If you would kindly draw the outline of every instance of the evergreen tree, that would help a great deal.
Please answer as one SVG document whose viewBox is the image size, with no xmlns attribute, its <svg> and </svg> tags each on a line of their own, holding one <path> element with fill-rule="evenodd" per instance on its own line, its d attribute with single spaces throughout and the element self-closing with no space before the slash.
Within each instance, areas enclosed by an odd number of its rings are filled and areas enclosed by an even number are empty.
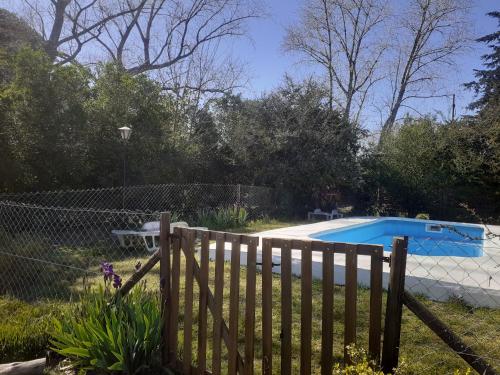
<svg viewBox="0 0 500 375">
<path fill-rule="evenodd" d="M 486 107 L 497 107 L 499 100 L 500 78 L 500 29 L 495 32 L 477 39 L 478 42 L 485 43 L 492 49 L 491 53 L 483 55 L 482 58 L 485 68 L 475 70 L 476 81 L 468 83 L 465 86 L 475 91 L 476 94 L 479 95 L 478 99 L 470 104 L 468 108 L 482 110 Z M 500 11 L 489 12 L 488 15 L 497 19 L 499 28 L 500 26 Z"/>
</svg>

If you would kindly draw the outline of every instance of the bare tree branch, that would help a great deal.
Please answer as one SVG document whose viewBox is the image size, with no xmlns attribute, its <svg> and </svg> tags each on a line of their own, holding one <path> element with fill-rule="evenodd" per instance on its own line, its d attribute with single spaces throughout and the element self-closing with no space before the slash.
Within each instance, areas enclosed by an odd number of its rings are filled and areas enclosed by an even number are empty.
<svg viewBox="0 0 500 375">
<path fill-rule="evenodd" d="M 48 29 L 49 38 L 45 38 L 46 51 L 56 64 L 64 64 L 77 61 L 95 63 L 96 59 L 88 54 L 100 54 L 98 61 L 111 60 L 120 65 L 131 74 L 147 73 L 156 76 L 161 76 L 166 88 L 185 93 L 199 101 L 200 94 L 212 94 L 223 93 L 238 87 L 242 76 L 242 68 L 233 64 L 230 58 L 225 59 L 225 66 L 218 60 L 220 41 L 244 35 L 247 21 L 263 14 L 256 0 L 51 0 L 46 0 L 42 3 L 37 0 L 23 0 L 31 15 L 31 24 L 36 23 L 42 31 Z"/>
<path fill-rule="evenodd" d="M 470 39 L 467 34 L 468 26 L 467 11 L 470 5 L 464 0 L 411 0 L 409 11 L 403 15 L 398 15 L 397 22 L 402 25 L 398 33 L 403 36 L 396 46 L 398 59 L 394 59 L 396 65 L 391 83 L 392 91 L 389 107 L 389 113 L 382 128 L 383 134 L 391 129 L 397 118 L 398 112 L 404 102 L 412 98 L 425 98 L 425 94 L 413 95 L 410 91 L 420 91 L 428 84 L 434 82 L 439 78 L 438 71 L 444 65 L 454 65 L 453 57 L 467 46 Z"/>
<path fill-rule="evenodd" d="M 287 31 L 287 35 L 284 42 L 284 48 L 288 51 L 298 52 L 314 63 L 322 66 L 328 75 L 329 103 L 332 108 L 336 101 L 340 102 L 344 121 L 358 120 L 370 90 L 379 79 L 378 74 L 378 67 L 385 48 L 380 30 L 387 15 L 387 5 L 385 1 L 375 0 L 316 0 L 307 2 L 301 12 L 301 24 L 290 26 Z M 353 105 L 357 107 L 353 113 Z M 334 98 L 339 95 L 339 99 Z"/>
</svg>

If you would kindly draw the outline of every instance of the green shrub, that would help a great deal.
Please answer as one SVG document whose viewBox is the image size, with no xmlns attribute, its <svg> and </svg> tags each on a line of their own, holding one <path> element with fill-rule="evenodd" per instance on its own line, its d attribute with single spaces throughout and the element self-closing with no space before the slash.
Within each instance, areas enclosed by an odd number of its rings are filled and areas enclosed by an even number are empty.
<svg viewBox="0 0 500 375">
<path fill-rule="evenodd" d="M 159 301 L 157 296 L 146 291 L 144 284 L 133 288 L 130 294 L 122 298 L 118 298 L 114 303 L 107 303 L 110 299 L 109 289 L 101 287 L 96 291 L 87 290 L 82 297 L 81 302 L 72 315 L 61 319 L 54 319 L 54 328 L 51 341 L 53 350 L 69 359 L 72 365 L 76 368 L 86 370 L 93 370 L 106 373 L 121 372 L 125 374 L 149 374 L 159 369 L 159 351 L 161 332 L 161 325 Z"/>
<path fill-rule="evenodd" d="M 199 211 L 197 221 L 200 226 L 204 226 L 214 230 L 220 230 L 239 227 L 243 227 L 246 225 L 248 218 L 248 213 L 245 208 L 233 206 L 231 207 L 222 208 L 215 210 L 211 209 Z"/>
<path fill-rule="evenodd" d="M 431 219 L 430 218 L 430 215 L 427 213 L 419 213 L 416 215 L 416 219 L 427 220 Z"/>
</svg>

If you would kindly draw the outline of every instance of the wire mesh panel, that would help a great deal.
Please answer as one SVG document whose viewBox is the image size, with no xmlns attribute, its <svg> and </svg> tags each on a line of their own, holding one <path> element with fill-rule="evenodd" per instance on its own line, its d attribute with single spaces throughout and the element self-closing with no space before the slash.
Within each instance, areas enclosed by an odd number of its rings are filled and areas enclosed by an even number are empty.
<svg viewBox="0 0 500 375">
<path fill-rule="evenodd" d="M 484 235 L 477 238 L 461 231 L 451 225 L 444 229 L 452 232 L 454 239 L 450 241 L 451 235 L 442 239 L 432 238 L 410 238 L 410 251 L 407 261 L 405 286 L 410 292 L 422 296 L 421 300 L 432 313 L 445 324 L 480 356 L 499 372 L 500 368 L 500 244 L 498 227 L 484 227 Z M 425 349 L 419 361 L 421 371 L 427 373 L 435 371 L 443 366 L 450 368 L 466 368 L 466 363 L 435 335 L 430 336 L 436 338 L 419 344 Z M 404 355 L 405 342 L 411 342 L 428 333 L 428 328 L 423 325 L 418 327 L 405 327 L 403 323 L 402 343 L 401 347 Z"/>
<path fill-rule="evenodd" d="M 161 211 L 172 211 L 173 221 L 183 220 L 192 225 L 196 223 L 198 212 L 234 206 L 247 208 L 250 219 L 264 215 L 272 206 L 270 189 L 250 186 L 202 184 L 166 184 L 134 187 L 40 192 L 0 195 L 0 294 L 8 294 L 25 299 L 52 298 L 66 298 L 79 291 L 86 284 L 98 279 L 100 262 L 111 262 L 124 276 L 133 271 L 135 264 L 142 261 L 159 246 L 159 219 Z"/>
<path fill-rule="evenodd" d="M 0 202 L 0 294 L 8 294 L 19 298 L 31 300 L 42 298 L 66 298 L 80 290 L 85 282 L 90 283 L 97 279 L 101 262 L 113 262 L 118 273 L 125 275 L 133 270 L 136 263 L 148 257 L 151 250 L 157 246 L 157 240 L 151 236 L 130 235 L 127 239 L 126 233 L 140 233 L 145 223 L 159 221 L 159 215 L 125 211 L 114 211 L 108 210 L 51 208 L 8 202 Z"/>
<path fill-rule="evenodd" d="M 29 203 L 41 206 L 50 207 L 107 209 L 119 209 L 160 212 L 169 211 L 178 216 L 185 218 L 192 217 L 201 210 L 214 209 L 231 206 L 238 206 L 248 209 L 250 218 L 258 217 L 268 212 L 273 206 L 273 198 L 272 189 L 263 187 L 239 185 L 201 184 L 162 184 L 160 185 L 150 185 L 95 189 L 39 192 L 32 192 L 16 194 L 0 194 L 0 201 L 12 201 L 22 203 Z"/>
</svg>

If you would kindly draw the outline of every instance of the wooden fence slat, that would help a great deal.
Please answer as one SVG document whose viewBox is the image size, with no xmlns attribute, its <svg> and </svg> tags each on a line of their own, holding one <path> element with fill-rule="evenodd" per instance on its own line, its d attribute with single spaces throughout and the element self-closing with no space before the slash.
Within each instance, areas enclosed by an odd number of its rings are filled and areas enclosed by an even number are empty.
<svg viewBox="0 0 500 375">
<path fill-rule="evenodd" d="M 222 320 L 221 327 L 222 332 L 221 339 L 227 346 L 229 342 L 229 329 L 227 325 L 224 320 Z M 215 302 L 214 297 L 209 288 L 208 290 L 207 301 L 208 308 L 214 315 L 215 307 Z M 239 373 L 243 373 L 244 364 L 242 356 L 237 351 L 238 371 Z M 200 269 L 197 263 L 195 261 L 193 271 L 195 279 L 199 283 L 200 281 Z"/>
<path fill-rule="evenodd" d="M 245 362 L 244 371 L 245 375 L 253 375 L 254 371 L 254 348 L 255 326 L 255 311 L 256 281 L 256 258 L 258 239 L 256 238 L 251 238 L 248 243 L 247 254 L 247 269 L 245 315 Z"/>
<path fill-rule="evenodd" d="M 262 366 L 264 375 L 272 375 L 272 249 L 271 240 L 264 238 L 263 240 L 262 255 L 262 324 L 263 358 L 263 364 Z"/>
<path fill-rule="evenodd" d="M 357 298 L 357 246 L 348 244 L 346 247 L 346 264 L 345 297 L 345 309 L 344 332 L 344 358 L 347 363 L 350 363 L 350 359 L 346 347 L 352 344 L 356 344 Z"/>
<path fill-rule="evenodd" d="M 333 327 L 334 279 L 334 248 L 332 245 L 331 249 L 326 249 L 323 253 L 323 262 L 322 301 L 322 334 L 321 357 L 321 373 L 324 375 L 332 375 L 333 355 Z"/>
<path fill-rule="evenodd" d="M 237 373 L 238 334 L 239 299 L 240 267 L 240 236 L 231 239 L 231 259 L 230 282 L 230 292 L 229 325 L 228 363 L 228 373 L 232 375 Z"/>
<path fill-rule="evenodd" d="M 175 236 L 173 240 L 172 261 L 172 270 L 171 277 L 172 275 L 171 292 L 170 315 L 168 338 L 169 336 L 169 341 L 168 345 L 169 349 L 169 363 L 174 365 L 177 361 L 178 329 L 179 303 L 180 273 L 180 255 L 181 251 L 180 247 L 181 241 L 180 242 L 181 228 L 175 228 L 174 232 Z"/>
<path fill-rule="evenodd" d="M 312 329 L 312 257 L 311 242 L 305 242 L 304 247 L 301 253 L 301 343 L 300 348 L 301 352 L 300 357 L 300 371 L 301 375 L 309 375 L 311 372 L 311 351 Z"/>
<path fill-rule="evenodd" d="M 207 316 L 208 294 L 209 272 L 209 247 L 210 245 L 208 232 L 202 232 L 201 237 L 200 264 L 200 278 L 199 285 L 200 289 L 199 300 L 199 313 L 198 326 L 199 330 L 198 337 L 198 354 L 197 358 L 198 362 L 198 374 L 204 374 L 206 370 L 206 360 L 207 338 Z"/>
<path fill-rule="evenodd" d="M 183 365 L 184 373 L 188 374 L 190 371 L 192 363 L 192 332 L 193 300 L 193 291 L 194 277 L 193 273 L 194 261 L 194 232 L 190 231 L 187 234 L 187 241 L 186 245 L 183 249 L 185 254 L 186 261 L 185 274 L 185 278 L 184 323 L 184 334 L 183 357 Z"/>
<path fill-rule="evenodd" d="M 169 237 L 170 233 L 170 213 L 162 213 L 160 219 L 160 276 L 161 298 L 162 322 L 162 337 L 161 362 L 163 366 L 167 366 L 169 354 L 168 328 L 170 309 L 170 293 L 171 289 L 170 284 L 170 241 Z"/>
<path fill-rule="evenodd" d="M 395 237 L 393 240 L 390 267 L 389 284 L 386 311 L 384 333 L 384 341 L 382 357 L 382 370 L 386 373 L 392 371 L 398 364 L 400 339 L 402 312 L 403 303 L 402 298 L 404 287 L 406 265 L 408 238 Z"/>
<path fill-rule="evenodd" d="M 212 374 L 217 375 L 221 373 L 221 345 L 222 327 L 223 319 L 222 315 L 223 301 L 224 275 L 224 264 L 225 242 L 225 233 L 217 233 L 216 240 L 216 253 L 215 268 L 214 291 L 214 309 L 212 313 L 213 315 L 213 343 L 212 366 Z"/>
<path fill-rule="evenodd" d="M 292 273 L 292 268 L 290 241 L 284 241 L 281 248 L 281 374 L 291 374 L 292 370 Z"/>
<path fill-rule="evenodd" d="M 381 332 L 382 310 L 382 294 L 383 262 L 383 248 L 379 248 L 375 250 L 374 249 L 371 257 L 370 278 L 370 306 L 369 329 L 369 356 L 378 363 L 380 358 L 381 342 Z"/>
</svg>

